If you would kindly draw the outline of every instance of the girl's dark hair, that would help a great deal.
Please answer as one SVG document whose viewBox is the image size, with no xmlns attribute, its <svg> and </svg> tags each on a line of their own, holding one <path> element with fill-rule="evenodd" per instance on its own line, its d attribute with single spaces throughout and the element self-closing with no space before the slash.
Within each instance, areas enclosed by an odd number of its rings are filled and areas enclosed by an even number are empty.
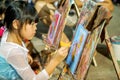
<svg viewBox="0 0 120 80">
<path fill-rule="evenodd" d="M 7 29 L 10 31 L 12 30 L 12 24 L 13 20 L 16 20 L 14 19 L 19 20 L 20 24 L 19 28 L 21 28 L 21 26 L 25 23 L 29 23 L 29 24 L 33 22 L 34 20 L 34 22 L 38 21 L 38 18 L 36 9 L 34 8 L 35 7 L 30 4 L 24 1 L 13 1 L 8 7 L 6 10 L 5 15 L 4 23 L 5 23 Z"/>
</svg>

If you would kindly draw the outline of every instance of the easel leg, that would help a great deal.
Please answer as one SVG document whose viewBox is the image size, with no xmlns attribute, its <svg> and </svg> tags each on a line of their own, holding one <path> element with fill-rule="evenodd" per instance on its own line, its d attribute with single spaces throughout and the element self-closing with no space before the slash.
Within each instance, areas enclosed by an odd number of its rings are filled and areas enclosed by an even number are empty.
<svg viewBox="0 0 120 80">
<path fill-rule="evenodd" d="M 95 67 L 97 67 L 97 63 L 95 57 L 97 53 L 97 51 L 95 51 L 93 58 L 93 63 Z"/>
<path fill-rule="evenodd" d="M 106 29 L 105 40 L 106 44 L 110 52 L 110 54 L 112 58 L 113 64 L 115 68 L 118 78 L 120 80 L 120 70 L 117 60 L 115 56 L 115 54 L 113 50 L 111 42 L 109 38 L 109 36 L 107 31 Z"/>
<path fill-rule="evenodd" d="M 78 7 L 74 1 L 74 4 L 78 17 L 80 17 L 80 12 Z"/>
<path fill-rule="evenodd" d="M 97 67 L 97 63 L 95 59 L 95 57 L 94 55 L 93 60 L 94 66 Z"/>
</svg>

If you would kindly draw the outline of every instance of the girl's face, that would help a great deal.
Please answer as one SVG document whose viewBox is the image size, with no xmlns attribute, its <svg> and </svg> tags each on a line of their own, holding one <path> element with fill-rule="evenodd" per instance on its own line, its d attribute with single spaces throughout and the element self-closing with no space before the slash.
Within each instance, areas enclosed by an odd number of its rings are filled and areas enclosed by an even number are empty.
<svg viewBox="0 0 120 80">
<path fill-rule="evenodd" d="M 20 29 L 20 34 L 23 39 L 31 40 L 34 36 L 36 32 L 37 28 L 37 26 L 36 28 L 37 23 L 33 22 L 30 24 L 24 24 L 21 30 Z"/>
</svg>

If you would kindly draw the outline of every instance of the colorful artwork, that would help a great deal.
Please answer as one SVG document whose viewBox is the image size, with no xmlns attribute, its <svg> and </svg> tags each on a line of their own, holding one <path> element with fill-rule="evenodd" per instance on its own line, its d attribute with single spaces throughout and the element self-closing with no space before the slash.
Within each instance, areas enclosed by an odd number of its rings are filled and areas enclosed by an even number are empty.
<svg viewBox="0 0 120 80">
<path fill-rule="evenodd" d="M 91 0 L 89 0 L 85 2 L 82 8 L 80 13 L 80 17 L 78 21 L 78 24 L 81 24 L 85 27 L 89 26 L 88 25 L 88 24 L 94 15 L 95 11 L 96 11 L 97 7 L 96 3 Z"/>
<path fill-rule="evenodd" d="M 77 75 L 77 79 L 82 80 L 84 80 L 85 75 L 89 67 L 90 57 L 90 52 L 93 51 L 94 47 L 94 41 L 92 37 L 94 36 L 89 35 L 89 37 L 86 42 L 85 46 L 83 50 L 83 52 L 80 59 L 77 69 L 76 73 Z"/>
<path fill-rule="evenodd" d="M 71 5 L 70 6 L 70 1 L 68 0 L 63 0 L 59 3 L 61 3 L 59 6 L 58 10 L 56 11 L 54 16 L 55 18 L 56 19 L 52 21 L 52 24 L 51 24 L 49 29 L 47 38 L 45 42 L 46 42 L 49 47 L 53 49 L 57 49 L 59 46 L 60 41 L 62 34 L 63 31 L 65 27 L 66 22 L 66 18 L 69 12 Z"/>
<path fill-rule="evenodd" d="M 74 74 L 76 70 L 80 57 L 84 47 L 88 34 L 88 32 L 80 23 L 76 30 L 76 32 L 73 39 L 71 47 L 69 51 L 68 57 L 66 59 L 66 63 L 68 66 L 72 74 Z"/>
<path fill-rule="evenodd" d="M 87 71 L 91 63 L 92 59 L 94 55 L 95 50 L 98 42 L 100 38 L 100 35 L 105 24 L 105 22 L 103 22 L 100 26 L 95 29 L 89 36 L 87 40 L 82 54 L 78 65 L 76 73 L 77 77 L 77 79 L 82 80 L 84 80 L 85 76 L 87 73 Z"/>
<path fill-rule="evenodd" d="M 77 31 L 73 38 L 72 46 L 71 46 L 68 56 L 66 60 L 66 64 L 67 63 L 69 68 L 70 68 L 71 73 L 74 74 L 75 78 L 78 80 L 85 80 L 85 77 L 88 71 L 88 69 L 91 63 L 92 59 L 93 58 L 96 47 L 100 38 L 100 36 L 105 26 L 106 22 L 106 17 L 110 18 L 108 17 L 109 14 L 107 10 L 103 7 L 101 6 L 99 7 L 95 5 L 91 4 L 91 1 L 87 1 L 89 2 L 85 3 L 82 9 L 82 12 L 80 14 L 80 18 L 77 25 L 85 26 L 83 27 L 89 29 L 91 33 L 89 34 L 85 43 L 83 47 L 82 48 L 81 52 L 78 50 L 80 50 L 77 45 L 78 45 L 77 40 L 75 40 L 76 37 Z M 78 32 L 81 32 L 77 36 L 77 37 L 81 37 L 81 38 L 83 37 L 79 35 L 82 34 L 84 34 L 80 31 Z M 82 39 L 78 38 L 77 39 L 81 42 L 80 40 Z M 89 25 L 89 23 L 94 23 L 91 25 Z M 88 4 L 92 6 L 91 7 L 89 6 L 88 5 Z M 81 46 L 83 45 L 80 42 Z M 90 27 L 90 28 L 87 27 L 91 26 Z M 78 28 L 75 29 L 78 30 Z M 85 37 L 84 35 L 83 38 Z M 83 39 L 82 42 L 84 41 Z"/>
<path fill-rule="evenodd" d="M 47 43 L 48 41 L 49 45 L 53 45 L 54 39 L 55 41 L 55 36 L 57 32 L 59 23 L 60 23 L 61 15 L 58 11 L 55 11 L 54 19 L 51 25 L 50 26 L 48 33 L 47 39 Z"/>
</svg>

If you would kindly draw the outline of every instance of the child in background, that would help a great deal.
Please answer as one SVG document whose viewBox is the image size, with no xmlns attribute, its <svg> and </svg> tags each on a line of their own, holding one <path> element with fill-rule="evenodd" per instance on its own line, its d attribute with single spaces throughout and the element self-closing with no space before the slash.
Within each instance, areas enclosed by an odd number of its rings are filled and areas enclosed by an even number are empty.
<svg viewBox="0 0 120 80">
<path fill-rule="evenodd" d="M 37 12 L 36 12 L 34 7 L 30 7 L 34 9 L 33 10 L 31 13 L 28 11 L 28 4 L 23 1 L 14 1 L 8 6 L 7 10 L 6 8 L 4 23 L 5 21 L 6 30 L 3 35 L 1 40 L 0 49 L 0 56 L 4 58 L 16 71 L 20 77 L 24 80 L 48 80 L 49 78 L 49 77 L 59 63 L 64 60 L 68 53 L 68 48 L 64 47 L 62 47 L 59 49 L 58 49 L 57 53 L 51 60 L 45 68 L 45 69 L 41 71 L 41 72 L 36 75 L 32 69 L 31 68 L 28 62 L 27 53 L 28 55 L 28 50 L 25 46 L 24 41 L 25 39 L 30 40 L 32 39 L 36 32 L 36 27 L 37 23 L 36 22 L 38 21 Z M 16 78 L 15 80 L 17 80 Z"/>
<path fill-rule="evenodd" d="M 4 21 L 5 11 L 7 7 L 11 2 L 13 0 L 0 0 L 0 39 L 2 37 L 4 30 L 5 32 L 5 27 L 3 21 L 4 23 L 3 19 Z"/>
<path fill-rule="evenodd" d="M 0 38 L 1 38 L 5 29 L 3 23 L 4 15 L 6 8 L 5 4 L 5 0 L 1 0 L 0 3 Z"/>
</svg>

